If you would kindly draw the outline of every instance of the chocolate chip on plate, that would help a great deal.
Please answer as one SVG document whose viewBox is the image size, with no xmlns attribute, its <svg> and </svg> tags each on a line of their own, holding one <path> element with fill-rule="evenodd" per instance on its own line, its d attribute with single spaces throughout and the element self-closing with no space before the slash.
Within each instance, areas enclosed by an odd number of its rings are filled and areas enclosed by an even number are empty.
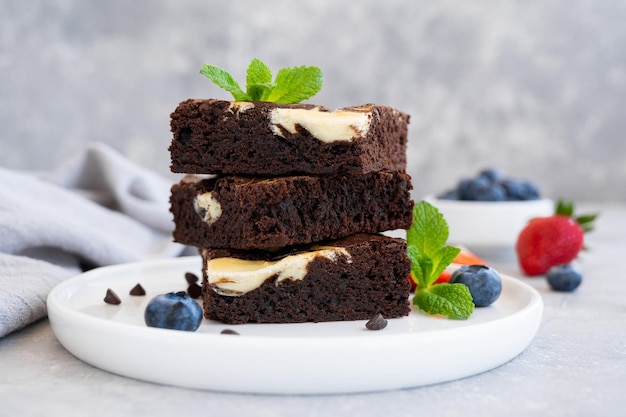
<svg viewBox="0 0 626 417">
<path fill-rule="evenodd" d="M 133 296 L 142 296 L 146 294 L 145 289 L 138 283 L 130 290 L 129 294 Z"/>
<path fill-rule="evenodd" d="M 202 293 L 202 289 L 201 286 L 196 283 L 191 283 L 188 287 L 187 289 L 187 293 L 192 299 L 196 299 L 201 297 Z"/>
<path fill-rule="evenodd" d="M 185 278 L 189 285 L 190 284 L 197 283 L 199 280 L 198 276 L 193 273 L 189 272 L 186 272 L 185 274 Z"/>
<path fill-rule="evenodd" d="M 370 330 L 379 330 L 384 329 L 387 325 L 388 321 L 379 313 L 371 318 L 366 324 L 366 328 Z"/>
<path fill-rule="evenodd" d="M 239 335 L 239 333 L 231 329 L 225 329 L 220 332 L 221 334 L 232 335 Z"/>
<path fill-rule="evenodd" d="M 109 288 L 106 293 L 105 297 L 104 298 L 104 302 L 108 304 L 118 305 L 121 304 L 121 300 L 117 294 L 114 291 Z"/>
</svg>

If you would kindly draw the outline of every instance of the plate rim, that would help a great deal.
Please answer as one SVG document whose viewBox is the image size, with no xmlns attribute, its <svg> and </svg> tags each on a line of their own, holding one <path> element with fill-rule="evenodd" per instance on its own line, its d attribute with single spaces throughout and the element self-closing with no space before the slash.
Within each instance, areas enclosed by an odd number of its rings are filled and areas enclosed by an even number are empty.
<svg viewBox="0 0 626 417">
<path fill-rule="evenodd" d="M 149 343 L 158 342 L 165 337 L 172 338 L 177 346 L 192 350 L 202 348 L 205 344 L 210 346 L 209 350 L 232 349 L 235 345 L 239 349 L 253 345 L 256 350 L 270 352 L 279 341 L 284 350 L 308 349 L 312 344 L 324 349 L 337 346 L 336 355 L 345 355 L 356 349 L 360 352 L 377 352 L 392 348 L 415 346 L 437 342 L 440 337 L 472 338 L 477 334 L 488 332 L 490 328 L 529 322 L 525 341 L 494 364 L 486 368 L 473 371 L 464 375 L 435 379 L 432 383 L 443 382 L 479 373 L 500 365 L 521 353 L 530 343 L 538 330 L 543 312 L 543 301 L 540 294 L 529 285 L 507 275 L 502 275 L 505 285 L 514 285 L 527 293 L 528 301 L 524 306 L 503 317 L 466 326 L 415 332 L 396 333 L 370 332 L 376 346 L 363 346 L 365 338 L 352 336 L 331 336 L 324 338 L 305 336 L 282 337 L 248 334 L 243 337 L 227 337 L 217 333 L 176 332 L 175 336 L 171 330 L 142 327 L 130 323 L 116 322 L 78 311 L 62 303 L 63 295 L 68 300 L 77 293 L 64 294 L 76 286 L 78 292 L 83 281 L 94 278 L 111 279 L 110 274 L 121 280 L 127 279 L 120 272 L 138 269 L 143 271 L 168 265 L 182 269 L 194 262 L 199 262 L 199 256 L 140 261 L 103 267 L 77 275 L 55 286 L 46 299 L 52 330 L 65 349 L 81 360 L 99 368 L 129 377 L 154 382 L 194 388 L 224 391 L 284 394 L 303 394 L 376 391 L 383 389 L 407 388 L 411 386 L 429 385 L 418 381 L 414 385 L 407 381 L 392 385 L 361 384 L 354 387 L 317 387 L 305 384 L 288 387 L 265 388 L 245 385 L 240 390 L 237 386 L 192 382 L 179 378 L 174 380 L 149 376 L 144 378 L 136 372 L 117 369 L 95 360 L 88 353 L 79 352 L 64 327 L 83 328 L 103 334 L 115 334 Z M 310 368 L 307 372 L 316 372 Z"/>
</svg>

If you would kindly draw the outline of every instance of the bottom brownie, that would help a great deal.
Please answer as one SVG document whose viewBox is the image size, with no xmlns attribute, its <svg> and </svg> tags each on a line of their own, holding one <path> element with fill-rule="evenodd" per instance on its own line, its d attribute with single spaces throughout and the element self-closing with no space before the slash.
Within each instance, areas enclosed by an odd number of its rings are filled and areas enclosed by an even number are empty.
<svg viewBox="0 0 626 417">
<path fill-rule="evenodd" d="M 406 316 L 410 310 L 409 296 L 410 286 L 407 276 L 410 272 L 410 261 L 407 257 L 405 240 L 381 235 L 357 234 L 342 239 L 314 246 L 293 248 L 276 252 L 234 250 L 230 249 L 200 249 L 204 261 L 203 273 L 203 288 L 204 314 L 206 318 L 232 324 L 252 322 L 261 323 L 281 323 L 365 320 L 380 312 L 385 318 Z M 250 285 L 251 277 L 256 277 L 256 283 Z"/>
</svg>

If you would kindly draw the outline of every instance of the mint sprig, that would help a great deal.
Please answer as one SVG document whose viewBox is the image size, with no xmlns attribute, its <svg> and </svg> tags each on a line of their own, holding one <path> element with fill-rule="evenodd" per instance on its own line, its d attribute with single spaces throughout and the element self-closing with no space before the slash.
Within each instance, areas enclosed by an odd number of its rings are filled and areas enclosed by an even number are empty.
<svg viewBox="0 0 626 417">
<path fill-rule="evenodd" d="M 422 201 L 414 205 L 412 226 L 407 232 L 408 256 L 412 263 L 411 275 L 417 285 L 413 303 L 423 311 L 429 314 L 446 316 L 452 319 L 466 319 L 473 313 L 474 307 L 472 297 L 466 285 L 445 283 L 434 284 L 438 277 L 460 252 L 459 248 L 446 245 L 449 233 L 447 223 L 439 211 L 428 202 Z"/>
<path fill-rule="evenodd" d="M 455 284 L 441 283 L 432 286 L 427 289 L 417 291 L 414 302 L 420 309 L 429 314 L 446 316 L 452 319 L 466 319 L 473 313 L 474 307 L 473 300 L 467 286 L 459 283 Z"/>
<path fill-rule="evenodd" d="M 236 101 L 263 101 L 284 104 L 291 104 L 298 103 L 311 97 L 319 92 L 323 83 L 322 71 L 317 67 L 311 66 L 304 66 L 284 68 L 278 72 L 274 81 L 272 81 L 272 73 L 269 67 L 259 59 L 254 58 L 247 68 L 246 83 L 246 92 L 240 86 L 228 72 L 214 65 L 204 64 L 201 68 L 200 72 L 221 88 L 231 93 Z"/>
</svg>

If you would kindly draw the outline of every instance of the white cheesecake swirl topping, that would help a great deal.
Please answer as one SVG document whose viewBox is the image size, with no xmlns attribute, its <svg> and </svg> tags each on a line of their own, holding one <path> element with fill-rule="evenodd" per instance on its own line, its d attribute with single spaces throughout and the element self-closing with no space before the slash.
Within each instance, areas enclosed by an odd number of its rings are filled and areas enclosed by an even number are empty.
<svg viewBox="0 0 626 417">
<path fill-rule="evenodd" d="M 274 261 L 249 260 L 227 257 L 210 259 L 205 265 L 209 286 L 220 295 L 239 296 L 258 288 L 268 279 L 276 276 L 276 285 L 285 280 L 301 280 L 306 276 L 309 263 L 318 257 L 324 257 L 334 262 L 343 257 L 349 263 L 351 262 L 349 253 L 343 248 L 339 247 L 317 246 L 310 251 L 293 254 Z"/>
<path fill-rule="evenodd" d="M 241 113 L 243 113 L 248 110 L 254 108 L 254 103 L 250 102 L 238 102 L 234 101 L 236 102 L 231 102 L 228 109 L 229 112 L 238 116 Z"/>
<path fill-rule="evenodd" d="M 367 134 L 370 127 L 372 116 L 369 108 L 365 107 L 361 109 L 347 110 L 337 110 L 332 112 L 322 111 L 318 106 L 312 109 L 296 108 L 277 108 L 272 111 L 270 117 L 271 124 L 270 128 L 275 135 L 284 137 L 284 130 L 294 135 L 297 131 L 297 126 L 300 126 L 317 139 L 327 143 L 338 141 L 350 141 L 356 137 L 362 137 Z"/>
<path fill-rule="evenodd" d="M 221 216 L 222 212 L 221 204 L 214 198 L 211 192 L 208 192 L 197 195 L 194 200 L 194 209 L 202 219 L 205 223 L 211 224 L 217 220 Z"/>
</svg>

